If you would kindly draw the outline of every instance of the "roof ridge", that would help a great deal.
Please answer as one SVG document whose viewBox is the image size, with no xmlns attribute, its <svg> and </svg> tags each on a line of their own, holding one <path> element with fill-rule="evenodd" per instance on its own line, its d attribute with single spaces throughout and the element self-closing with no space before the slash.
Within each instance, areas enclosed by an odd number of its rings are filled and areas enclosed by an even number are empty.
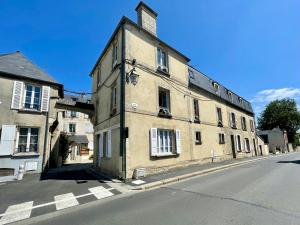
<svg viewBox="0 0 300 225">
<path fill-rule="evenodd" d="M 8 53 L 0 54 L 0 57 L 10 55 L 16 54 L 21 52 L 19 51 L 14 52 Z"/>
</svg>

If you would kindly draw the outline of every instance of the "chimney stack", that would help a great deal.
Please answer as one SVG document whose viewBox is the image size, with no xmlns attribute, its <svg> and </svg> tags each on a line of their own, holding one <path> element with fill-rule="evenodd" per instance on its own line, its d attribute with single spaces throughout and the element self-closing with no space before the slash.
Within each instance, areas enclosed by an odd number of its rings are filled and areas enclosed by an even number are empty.
<svg viewBox="0 0 300 225">
<path fill-rule="evenodd" d="M 156 31 L 156 18 L 158 14 L 143 2 L 141 1 L 136 8 L 138 20 L 138 25 L 145 29 L 154 35 L 157 36 Z"/>
</svg>

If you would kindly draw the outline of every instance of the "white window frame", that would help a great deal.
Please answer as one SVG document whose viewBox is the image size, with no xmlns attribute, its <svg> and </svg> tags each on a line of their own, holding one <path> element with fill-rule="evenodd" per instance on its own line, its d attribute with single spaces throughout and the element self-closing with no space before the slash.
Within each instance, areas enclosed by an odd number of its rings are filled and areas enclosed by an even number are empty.
<svg viewBox="0 0 300 225">
<path fill-rule="evenodd" d="M 163 49 L 159 47 L 157 47 L 157 64 L 158 68 L 160 67 L 162 69 L 166 69 L 168 72 L 168 56 L 167 52 Z M 164 64 L 163 60 L 164 62 L 162 55 L 163 53 L 165 56 L 165 64 Z"/>
<path fill-rule="evenodd" d="M 23 96 L 23 101 L 22 108 L 28 110 L 35 110 L 39 111 L 41 109 L 42 93 L 42 87 L 37 85 L 34 85 L 29 83 L 25 83 L 25 86 Z M 27 88 L 28 86 L 32 86 L 32 92 L 30 98 L 30 107 L 28 108 L 25 107 L 26 102 Z M 35 109 L 33 108 L 35 95 L 36 89 L 37 88 L 41 89 L 40 90 L 39 97 L 39 102 L 38 107 L 39 105 L 38 109 Z"/>
<path fill-rule="evenodd" d="M 26 148 L 25 153 L 31 152 L 33 153 L 37 153 L 39 152 L 38 148 L 39 142 L 39 135 L 40 129 L 36 127 L 19 127 L 18 130 L 16 146 L 17 150 L 16 148 L 16 153 L 23 153 L 25 152 L 20 152 L 19 149 L 20 134 L 20 130 L 21 128 L 23 129 L 27 129 L 26 142 Z M 31 129 L 38 129 L 37 140 L 37 151 L 29 151 L 30 147 L 31 134 Z"/>
<path fill-rule="evenodd" d="M 175 134 L 174 130 L 164 129 L 157 129 L 157 155 L 159 156 L 163 156 L 172 155 L 174 154 L 175 146 Z M 162 139 L 161 137 L 162 135 Z"/>
<path fill-rule="evenodd" d="M 113 64 L 112 63 L 113 69 L 115 67 L 118 61 L 118 43 L 114 43 L 113 46 L 112 58 Z"/>
</svg>

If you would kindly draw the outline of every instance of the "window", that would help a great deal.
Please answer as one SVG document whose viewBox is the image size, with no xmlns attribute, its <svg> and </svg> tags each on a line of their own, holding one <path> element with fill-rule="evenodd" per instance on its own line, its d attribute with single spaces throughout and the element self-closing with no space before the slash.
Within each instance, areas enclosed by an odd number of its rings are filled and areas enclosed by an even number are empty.
<svg viewBox="0 0 300 225">
<path fill-rule="evenodd" d="M 38 137 L 39 129 L 37 128 L 22 128 L 22 126 L 19 130 L 19 136 L 18 147 L 17 151 L 20 152 L 38 152 Z"/>
<path fill-rule="evenodd" d="M 117 87 L 118 86 L 114 85 L 111 90 L 111 115 L 114 115 L 116 113 L 117 101 Z"/>
<path fill-rule="evenodd" d="M 158 154 L 161 155 L 166 155 L 171 154 L 173 153 L 174 145 L 174 132 L 175 131 L 171 130 L 158 129 Z"/>
<path fill-rule="evenodd" d="M 117 63 L 118 57 L 118 46 L 119 45 L 115 44 L 113 46 L 113 67 L 115 67 Z"/>
<path fill-rule="evenodd" d="M 202 143 L 201 136 L 201 132 L 200 131 L 196 131 L 195 134 L 196 141 L 195 142 L 196 145 L 201 145 Z"/>
<path fill-rule="evenodd" d="M 250 152 L 250 143 L 248 138 L 245 138 L 246 150 L 246 152 Z"/>
<path fill-rule="evenodd" d="M 71 133 L 75 133 L 76 131 L 76 124 L 72 123 L 70 123 L 69 126 L 69 132 Z"/>
<path fill-rule="evenodd" d="M 238 98 L 240 104 L 242 105 L 243 103 L 243 101 L 241 97 Z"/>
<path fill-rule="evenodd" d="M 200 122 L 199 113 L 199 104 L 197 99 L 194 99 L 194 122 L 198 122 L 199 123 Z"/>
<path fill-rule="evenodd" d="M 231 125 L 232 128 L 236 128 L 236 124 L 235 113 L 230 113 L 230 117 Z"/>
<path fill-rule="evenodd" d="M 252 120 L 250 120 L 250 128 L 253 133 L 254 131 L 254 121 Z"/>
<path fill-rule="evenodd" d="M 41 87 L 37 86 L 33 86 L 33 85 L 26 84 L 25 86 L 25 90 L 24 107 L 25 109 L 29 109 L 40 110 L 41 100 Z"/>
<path fill-rule="evenodd" d="M 70 114 L 71 117 L 77 117 L 77 112 L 73 111 L 71 111 Z"/>
<path fill-rule="evenodd" d="M 170 91 L 166 89 L 162 88 L 159 88 L 159 115 L 161 116 L 165 116 L 169 117 L 170 115 Z"/>
<path fill-rule="evenodd" d="M 221 108 L 217 107 L 217 122 L 218 126 L 222 127 L 223 125 L 222 115 L 222 111 Z"/>
<path fill-rule="evenodd" d="M 242 116 L 241 118 L 241 122 L 242 130 L 245 131 L 247 130 L 246 122 L 246 118 Z"/>
<path fill-rule="evenodd" d="M 193 71 L 189 69 L 188 71 L 189 73 L 189 78 L 191 79 L 195 79 L 194 72 Z"/>
<path fill-rule="evenodd" d="M 242 150 L 241 141 L 240 135 L 237 135 L 237 151 L 241 151 Z"/>
<path fill-rule="evenodd" d="M 230 101 L 233 102 L 233 96 L 231 92 L 229 91 L 227 91 L 227 94 Z"/>
<path fill-rule="evenodd" d="M 215 82 L 212 83 L 214 89 L 217 94 L 219 93 L 219 85 Z"/>
<path fill-rule="evenodd" d="M 168 72 L 167 60 L 167 56 L 166 52 L 159 48 L 157 48 L 157 60 L 158 68 L 159 70 L 164 72 Z"/>
<path fill-rule="evenodd" d="M 97 85 L 98 87 L 101 83 L 101 68 L 102 67 L 98 66 L 97 75 Z"/>
<path fill-rule="evenodd" d="M 219 133 L 219 144 L 225 144 L 225 135 L 223 133 Z"/>
</svg>

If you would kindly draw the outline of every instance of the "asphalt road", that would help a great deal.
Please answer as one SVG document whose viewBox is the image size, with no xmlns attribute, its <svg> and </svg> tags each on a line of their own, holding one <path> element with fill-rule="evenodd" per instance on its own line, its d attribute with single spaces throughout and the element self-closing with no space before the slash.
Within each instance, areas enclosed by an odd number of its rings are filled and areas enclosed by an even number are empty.
<svg viewBox="0 0 300 225">
<path fill-rule="evenodd" d="M 214 173 L 171 185 L 105 202 L 100 202 L 97 204 L 89 204 L 70 210 L 66 210 L 58 214 L 49 215 L 47 219 L 39 218 L 40 222 L 30 221 L 30 224 L 39 224 L 48 225 L 52 224 L 77 225 L 81 224 L 88 225 L 120 224 L 125 225 L 188 225 L 192 224 L 211 225 L 266 225 L 270 224 L 275 225 L 296 225 L 300 224 L 300 153 L 293 153 L 293 154 L 271 157 L 268 159 Z"/>
</svg>

